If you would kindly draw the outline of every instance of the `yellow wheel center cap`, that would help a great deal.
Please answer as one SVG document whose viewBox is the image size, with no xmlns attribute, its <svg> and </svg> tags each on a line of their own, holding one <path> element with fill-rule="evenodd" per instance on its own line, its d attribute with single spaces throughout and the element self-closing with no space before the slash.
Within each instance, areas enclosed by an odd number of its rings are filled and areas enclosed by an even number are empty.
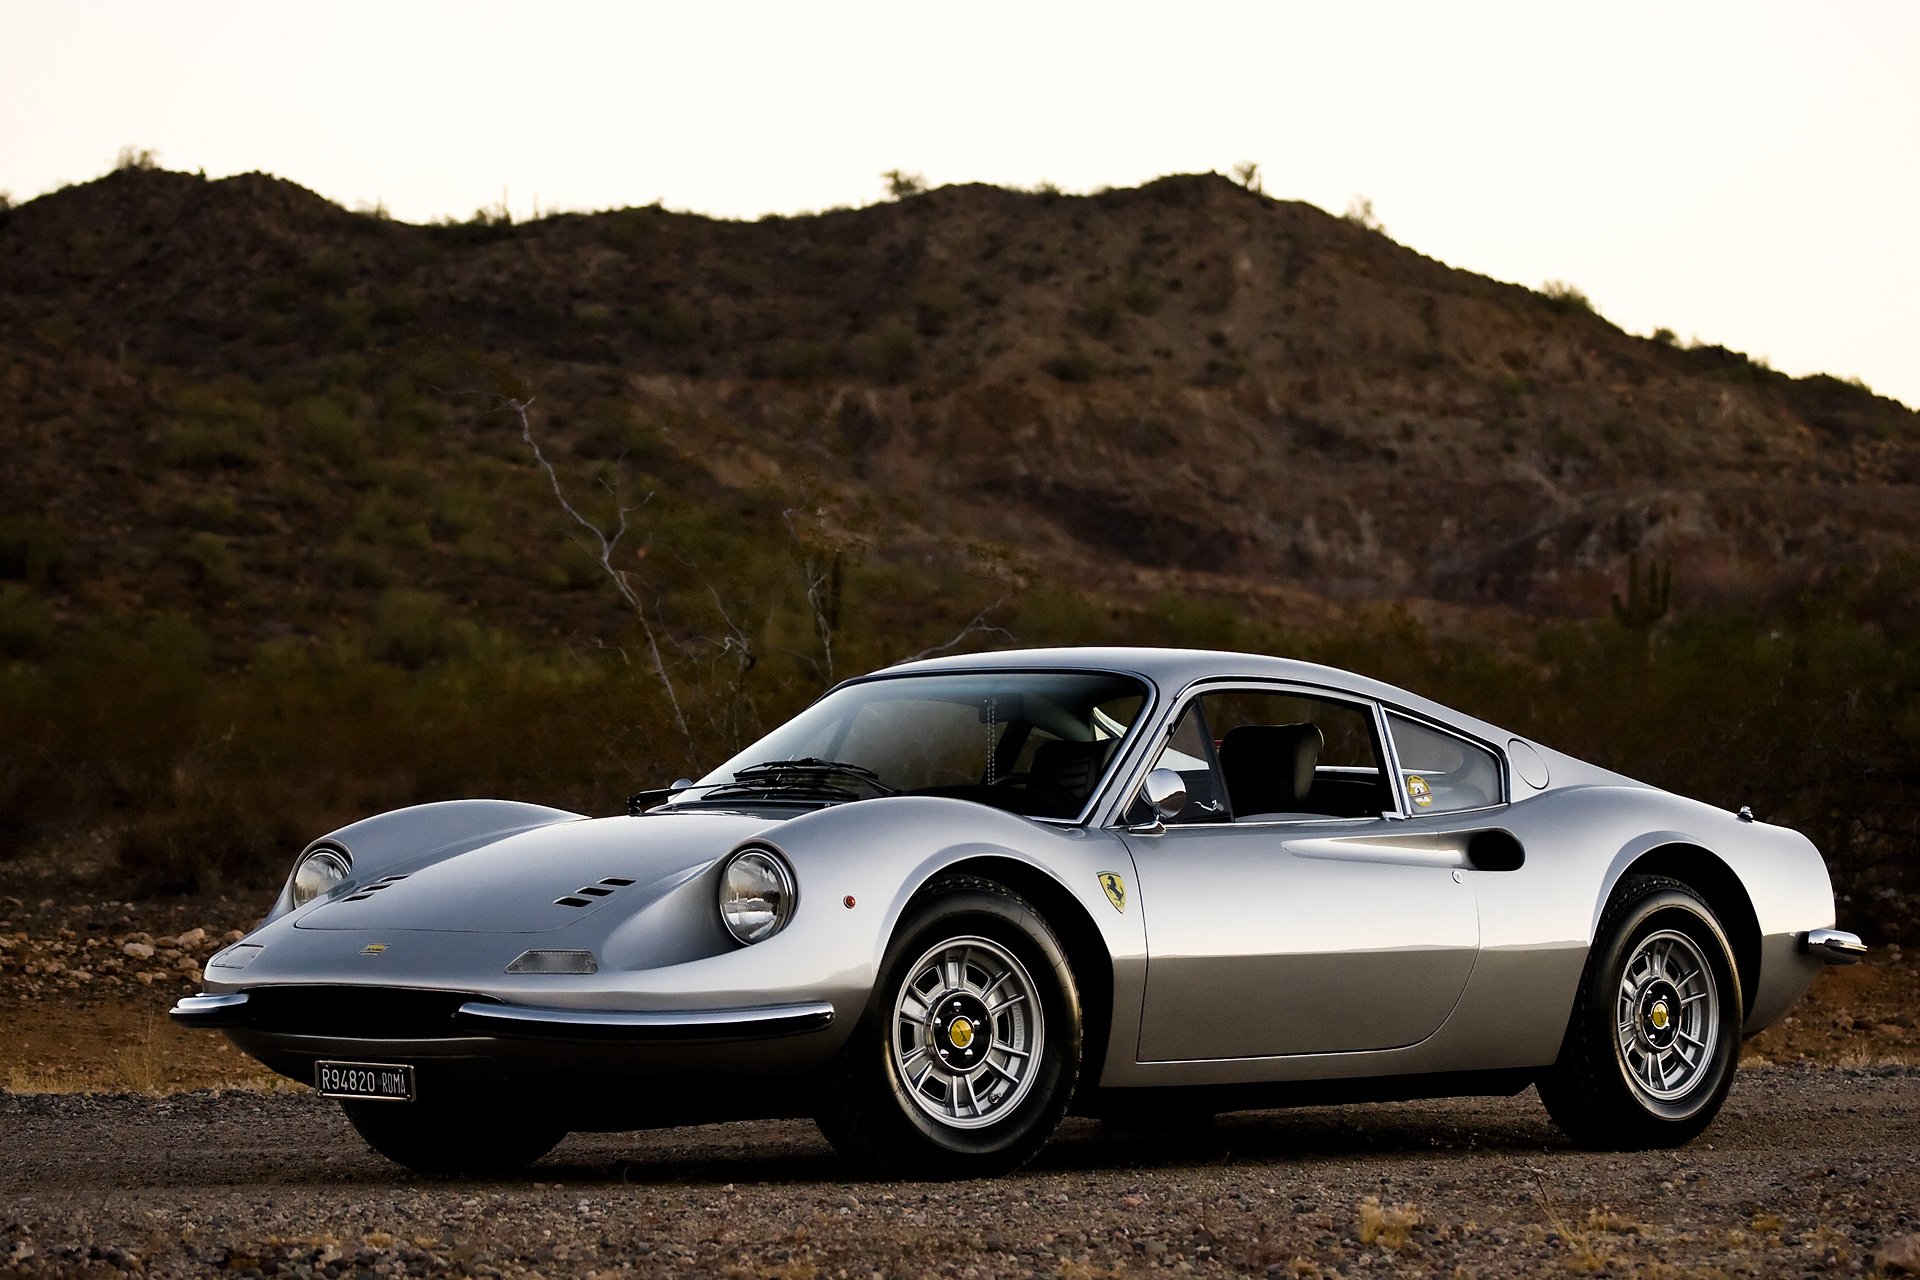
<svg viewBox="0 0 1920 1280">
<path fill-rule="evenodd" d="M 1655 1004 L 1650 1013 L 1649 1018 L 1655 1029 L 1660 1030 L 1666 1029 L 1670 1021 L 1668 1005 L 1663 1001 Z"/>
<path fill-rule="evenodd" d="M 965 1049 L 974 1039 L 975 1033 L 973 1025 L 967 1018 L 961 1017 L 953 1020 L 948 1029 L 948 1038 L 955 1048 Z"/>
</svg>

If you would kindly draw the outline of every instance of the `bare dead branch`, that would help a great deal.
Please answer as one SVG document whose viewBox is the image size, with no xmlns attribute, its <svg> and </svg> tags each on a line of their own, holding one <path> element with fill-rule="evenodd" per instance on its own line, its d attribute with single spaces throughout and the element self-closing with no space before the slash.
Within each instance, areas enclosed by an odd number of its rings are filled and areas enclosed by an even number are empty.
<svg viewBox="0 0 1920 1280">
<path fill-rule="evenodd" d="M 832 681 L 834 674 L 833 639 L 838 620 L 840 579 L 844 556 L 843 549 L 831 546 L 815 554 L 795 520 L 796 509 L 787 509 L 782 514 L 791 540 L 799 551 L 798 558 L 807 601 L 820 641 L 827 678 Z"/>
<path fill-rule="evenodd" d="M 978 634 L 995 635 L 1010 642 L 1015 638 L 1007 628 L 987 623 L 987 616 L 1004 602 L 1004 597 L 979 612 L 951 639 L 943 644 L 930 647 L 900 660 L 895 665 L 924 659 L 957 647 L 971 636 Z"/>
<path fill-rule="evenodd" d="M 665 663 L 658 636 L 628 572 L 613 565 L 614 550 L 628 529 L 628 515 L 651 500 L 651 492 L 633 507 L 622 504 L 616 490 L 609 483 L 606 487 L 616 502 L 616 522 L 611 534 L 577 509 L 567 497 L 557 471 L 544 452 L 531 426 L 528 410 L 534 401 L 532 397 L 522 401 L 503 396 L 498 398 L 518 417 L 524 441 L 546 476 L 557 503 L 570 518 L 590 535 L 597 550 L 588 548 L 638 622 L 654 673 L 668 700 L 678 730 L 690 748 L 694 742 L 671 675 Z"/>
</svg>

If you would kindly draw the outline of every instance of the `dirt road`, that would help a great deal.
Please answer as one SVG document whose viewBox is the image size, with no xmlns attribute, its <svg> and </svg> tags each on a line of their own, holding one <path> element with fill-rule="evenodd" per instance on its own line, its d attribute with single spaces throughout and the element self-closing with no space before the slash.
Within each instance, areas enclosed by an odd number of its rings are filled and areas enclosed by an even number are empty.
<svg viewBox="0 0 1920 1280">
<path fill-rule="evenodd" d="M 1209 1274 L 1284 1275 L 1506 1275 L 1631 1270 L 1664 1275 L 1899 1273 L 1903 1256 L 1920 1269 L 1920 1068 L 1762 1066 L 1745 1070 L 1720 1121 L 1704 1140 L 1678 1152 L 1596 1155 L 1567 1148 L 1532 1097 L 1247 1114 L 1174 1134 L 1130 1132 L 1074 1120 L 1032 1168 L 1012 1178 L 969 1184 L 854 1183 L 810 1125 L 799 1122 L 570 1139 L 519 1182 L 421 1181 L 371 1155 L 329 1105 L 309 1094 L 197 1093 L 163 1098 L 0 1094 L 0 1274 L 253 1272 L 268 1275 L 593 1273 L 814 1276 Z"/>
</svg>

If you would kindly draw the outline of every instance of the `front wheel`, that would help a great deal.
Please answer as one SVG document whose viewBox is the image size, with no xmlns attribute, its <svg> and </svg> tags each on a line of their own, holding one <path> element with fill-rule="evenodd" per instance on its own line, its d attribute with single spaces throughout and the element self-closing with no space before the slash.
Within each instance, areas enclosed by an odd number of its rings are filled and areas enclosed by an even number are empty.
<svg viewBox="0 0 1920 1280">
<path fill-rule="evenodd" d="M 1081 1011 L 1070 965 L 1055 935 L 1030 904 L 1003 886 L 982 880 L 952 878 L 936 882 L 909 911 L 889 948 L 872 1002 L 825 1083 L 817 1123 L 837 1149 L 873 1174 L 950 1177 L 1003 1173 L 1024 1163 L 1044 1145 L 1066 1110 L 1078 1077 L 1082 1045 Z"/>
<path fill-rule="evenodd" d="M 1711 907 L 1690 887 L 1666 877 L 1636 876 L 1623 881 L 1602 917 L 1561 1053 L 1537 1087 L 1553 1121 L 1578 1143 L 1591 1148 L 1626 1150 L 1679 1145 L 1700 1134 L 1717 1114 L 1733 1081 L 1740 1038 L 1742 1000 L 1730 948 Z"/>
</svg>

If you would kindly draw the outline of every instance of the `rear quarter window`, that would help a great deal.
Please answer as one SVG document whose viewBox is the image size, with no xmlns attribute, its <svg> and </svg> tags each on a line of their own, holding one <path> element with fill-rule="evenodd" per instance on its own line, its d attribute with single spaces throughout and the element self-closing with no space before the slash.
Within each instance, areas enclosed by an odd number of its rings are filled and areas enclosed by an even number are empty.
<svg viewBox="0 0 1920 1280">
<path fill-rule="evenodd" d="M 1503 774 L 1499 758 L 1493 751 L 1389 711 L 1387 720 L 1399 766 L 1399 782 L 1413 815 L 1459 811 L 1493 806 L 1504 802 Z"/>
</svg>

